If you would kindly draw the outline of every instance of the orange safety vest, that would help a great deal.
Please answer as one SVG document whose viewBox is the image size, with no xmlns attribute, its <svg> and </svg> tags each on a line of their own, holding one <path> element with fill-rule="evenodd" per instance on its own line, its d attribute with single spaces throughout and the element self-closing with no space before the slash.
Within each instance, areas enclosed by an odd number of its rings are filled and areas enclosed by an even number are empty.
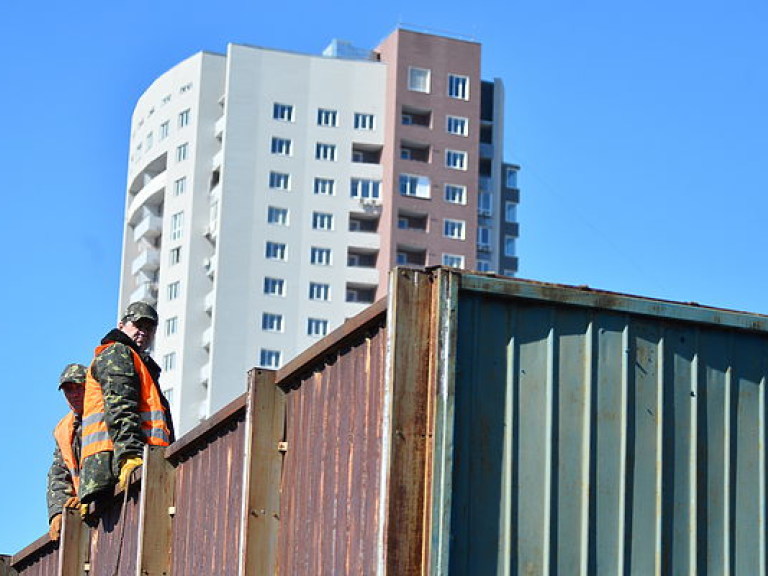
<svg viewBox="0 0 768 576">
<path fill-rule="evenodd" d="M 141 426 L 147 444 L 162 446 L 169 446 L 170 436 L 166 413 L 154 380 L 138 354 L 134 350 L 129 348 L 132 354 L 135 368 L 140 380 L 139 411 L 141 419 Z M 92 367 L 87 370 L 82 428 L 82 460 L 96 453 L 114 450 L 114 445 L 110 437 L 107 425 L 104 418 L 104 402 L 102 386 L 93 378 Z M 95 354 L 97 356 L 114 343 L 110 343 L 96 347 Z"/>
<path fill-rule="evenodd" d="M 72 444 L 74 437 L 74 428 L 75 416 L 74 412 L 71 412 L 59 421 L 54 430 L 54 436 L 65 464 L 71 476 L 76 493 L 78 491 L 80 479 L 80 467 L 72 449 Z"/>
</svg>

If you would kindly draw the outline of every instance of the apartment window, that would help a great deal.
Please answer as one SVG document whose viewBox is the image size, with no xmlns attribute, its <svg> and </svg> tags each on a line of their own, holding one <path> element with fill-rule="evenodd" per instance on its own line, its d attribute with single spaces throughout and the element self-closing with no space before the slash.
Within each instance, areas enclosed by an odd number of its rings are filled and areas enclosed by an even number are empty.
<svg viewBox="0 0 768 576">
<path fill-rule="evenodd" d="M 444 188 L 444 197 L 446 202 L 455 204 L 459 204 L 463 205 L 466 204 L 466 187 L 457 185 L 450 184 L 446 184 Z"/>
<path fill-rule="evenodd" d="M 277 260 L 286 261 L 286 245 L 283 243 L 268 241 L 267 240 L 265 250 L 265 258 L 272 260 Z"/>
<path fill-rule="evenodd" d="M 290 179 L 289 174 L 271 171 L 269 175 L 269 187 L 273 189 L 277 189 L 288 190 L 290 187 Z"/>
<path fill-rule="evenodd" d="M 405 174 L 401 174 L 399 177 L 399 190 L 401 195 L 406 196 L 411 196 L 423 198 L 430 198 L 430 183 L 428 177 Z"/>
<path fill-rule="evenodd" d="M 380 196 L 380 189 L 381 183 L 379 180 L 355 178 L 352 178 L 350 182 L 350 194 L 352 198 L 365 199 L 378 199 Z"/>
<path fill-rule="evenodd" d="M 311 264 L 320 265 L 331 265 L 331 249 L 327 248 L 311 247 L 310 256 L 310 260 Z"/>
<path fill-rule="evenodd" d="M 316 151 L 315 158 L 319 160 L 336 161 L 336 146 L 332 144 L 322 143 L 316 143 Z"/>
<path fill-rule="evenodd" d="M 490 261 L 482 259 L 478 259 L 477 261 L 476 268 L 479 272 L 488 272 L 492 271 L 492 267 Z"/>
<path fill-rule="evenodd" d="M 173 192 L 174 196 L 179 196 L 185 193 L 186 189 L 186 177 L 182 177 L 174 181 Z"/>
<path fill-rule="evenodd" d="M 451 254 L 443 254 L 442 259 L 442 264 L 446 266 L 457 268 L 464 268 L 464 256 Z"/>
<path fill-rule="evenodd" d="M 430 93 L 430 70 L 414 67 L 409 67 L 408 74 L 408 90 L 426 93 Z"/>
<path fill-rule="evenodd" d="M 293 121 L 293 106 L 291 105 L 279 103 L 274 103 L 273 108 L 273 118 L 276 120 L 291 122 Z"/>
<path fill-rule="evenodd" d="M 285 283 L 284 279 L 278 278 L 268 277 L 264 277 L 264 294 L 276 296 L 285 296 Z"/>
<path fill-rule="evenodd" d="M 462 151 L 446 150 L 445 155 L 445 163 L 446 167 L 458 170 L 467 170 L 467 153 Z"/>
<path fill-rule="evenodd" d="M 330 285 L 325 283 L 320 283 L 310 282 L 309 287 L 309 300 L 315 300 L 326 301 L 330 300 Z"/>
<path fill-rule="evenodd" d="M 316 230 L 324 230 L 329 231 L 333 229 L 333 215 L 329 213 L 313 212 L 312 219 L 312 228 Z"/>
<path fill-rule="evenodd" d="M 262 313 L 262 330 L 266 331 L 275 332 L 283 332 L 283 317 L 281 314 L 269 313 Z"/>
<path fill-rule="evenodd" d="M 178 124 L 179 128 L 185 127 L 185 126 L 189 125 L 190 121 L 190 109 L 187 109 L 179 113 L 178 120 Z"/>
<path fill-rule="evenodd" d="M 182 86 L 181 86 L 179 91 L 181 95 L 182 94 L 189 92 L 192 88 L 193 84 L 190 82 L 186 84 Z"/>
<path fill-rule="evenodd" d="M 320 108 L 322 109 L 318 109 L 317 119 L 317 123 L 319 126 L 330 127 L 337 127 L 337 110 L 324 109 Z"/>
<path fill-rule="evenodd" d="M 463 240 L 465 237 L 465 222 L 460 220 L 444 219 L 444 236 L 448 238 L 458 239 Z"/>
<path fill-rule="evenodd" d="M 507 257 L 515 257 L 515 236 L 505 236 L 504 243 L 504 255 Z"/>
<path fill-rule="evenodd" d="M 517 170 L 511 168 L 507 168 L 505 174 L 505 186 L 508 188 L 517 188 Z"/>
<path fill-rule="evenodd" d="M 276 137 L 272 137 L 271 144 L 271 150 L 272 154 L 289 156 L 291 155 L 292 143 L 290 139 Z"/>
<path fill-rule="evenodd" d="M 307 329 L 307 334 L 310 336 L 325 336 L 328 331 L 328 320 L 315 318 L 308 318 Z"/>
<path fill-rule="evenodd" d="M 516 207 L 517 207 L 516 203 L 509 201 L 505 201 L 505 222 L 512 223 L 516 222 Z"/>
<path fill-rule="evenodd" d="M 185 143 L 178 146 L 176 150 L 176 159 L 179 163 L 184 160 L 188 157 L 188 143 Z"/>
<path fill-rule="evenodd" d="M 478 196 L 478 214 L 485 216 L 492 216 L 492 197 L 491 193 L 487 192 L 480 192 Z"/>
<path fill-rule="evenodd" d="M 266 349 L 260 349 L 260 363 L 262 367 L 267 368 L 273 368 L 275 369 L 279 367 L 281 362 L 281 352 L 276 350 Z"/>
<path fill-rule="evenodd" d="M 469 77 L 464 76 L 449 74 L 448 79 L 448 96 L 454 98 L 465 100 L 469 100 Z"/>
<path fill-rule="evenodd" d="M 165 96 L 164 96 L 161 102 L 161 106 L 163 106 L 170 102 L 171 100 L 171 95 L 169 94 Z"/>
<path fill-rule="evenodd" d="M 483 226 L 479 226 L 477 232 L 477 242 L 479 247 L 486 248 L 490 248 L 490 228 Z"/>
<path fill-rule="evenodd" d="M 174 351 L 163 356 L 163 370 L 166 372 L 173 371 L 176 366 L 176 354 Z"/>
<path fill-rule="evenodd" d="M 467 118 L 452 116 L 447 116 L 446 129 L 448 133 L 464 136 L 468 136 L 468 120 Z"/>
<path fill-rule="evenodd" d="M 151 131 L 147 134 L 146 139 L 146 149 L 149 150 L 152 148 L 153 144 L 153 134 Z"/>
<path fill-rule="evenodd" d="M 165 336 L 170 336 L 176 334 L 178 330 L 178 317 L 175 316 L 170 318 L 166 319 L 165 324 Z"/>
<path fill-rule="evenodd" d="M 177 240 L 181 238 L 183 234 L 183 224 L 184 216 L 183 212 L 179 212 L 172 215 L 171 220 L 171 240 Z"/>
<path fill-rule="evenodd" d="M 335 195 L 335 182 L 333 179 L 321 178 L 314 178 L 314 194 L 323 195 Z"/>
<path fill-rule="evenodd" d="M 277 225 L 286 226 L 288 225 L 288 209 L 279 207 L 272 206 L 268 206 L 267 220 L 269 224 L 273 224 Z"/>
<path fill-rule="evenodd" d="M 178 264 L 180 261 L 181 247 L 174 247 L 169 252 L 169 264 L 172 265 Z"/>
<path fill-rule="evenodd" d="M 169 135 L 169 121 L 165 121 L 159 125 L 159 139 L 162 140 L 168 137 Z"/>
<path fill-rule="evenodd" d="M 374 130 L 374 115 L 365 113 L 354 113 L 354 119 L 353 124 L 355 129 L 362 130 Z"/>
<path fill-rule="evenodd" d="M 167 284 L 167 299 L 170 301 L 174 300 L 178 298 L 180 294 L 180 282 L 178 281 Z"/>
</svg>

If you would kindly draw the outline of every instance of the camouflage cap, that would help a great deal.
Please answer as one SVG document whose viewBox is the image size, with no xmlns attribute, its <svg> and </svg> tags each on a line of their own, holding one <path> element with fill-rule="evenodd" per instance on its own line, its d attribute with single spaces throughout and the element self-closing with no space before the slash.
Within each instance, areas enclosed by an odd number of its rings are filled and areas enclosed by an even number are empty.
<svg viewBox="0 0 768 576">
<path fill-rule="evenodd" d="M 86 367 L 80 364 L 73 363 L 67 365 L 62 372 L 59 379 L 59 389 L 64 384 L 68 382 L 79 383 L 85 383 L 86 377 Z"/>
<path fill-rule="evenodd" d="M 128 305 L 122 320 L 136 322 L 141 319 L 145 318 L 151 320 L 154 324 L 158 324 L 158 314 L 154 307 L 147 303 L 142 301 L 137 301 Z"/>
</svg>

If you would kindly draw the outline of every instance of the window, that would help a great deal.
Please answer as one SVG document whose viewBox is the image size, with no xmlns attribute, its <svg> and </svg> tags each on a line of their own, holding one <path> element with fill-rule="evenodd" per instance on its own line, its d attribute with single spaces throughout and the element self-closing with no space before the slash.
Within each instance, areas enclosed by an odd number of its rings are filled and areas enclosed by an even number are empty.
<svg viewBox="0 0 768 576">
<path fill-rule="evenodd" d="M 516 222 L 516 207 L 517 207 L 516 203 L 509 201 L 505 201 L 505 222 L 512 223 Z"/>
<path fill-rule="evenodd" d="M 448 266 L 458 268 L 463 268 L 464 264 L 464 256 L 459 255 L 447 254 L 443 254 L 442 260 L 442 264 Z"/>
<path fill-rule="evenodd" d="M 178 281 L 167 284 L 167 298 L 169 301 L 174 300 L 178 298 L 180 293 L 180 282 Z"/>
<path fill-rule="evenodd" d="M 332 144 L 320 143 L 316 143 L 316 151 L 315 158 L 321 160 L 332 161 L 336 161 L 336 146 Z"/>
<path fill-rule="evenodd" d="M 188 142 L 178 146 L 176 150 L 176 159 L 178 163 L 184 160 L 188 157 Z"/>
<path fill-rule="evenodd" d="M 310 256 L 310 260 L 311 264 L 320 265 L 331 265 L 331 250 L 328 248 L 311 247 Z"/>
<path fill-rule="evenodd" d="M 177 240 L 181 238 L 183 234 L 183 212 L 179 212 L 172 215 L 171 220 L 171 240 Z"/>
<path fill-rule="evenodd" d="M 283 243 L 268 241 L 266 242 L 265 255 L 266 259 L 286 261 L 286 245 Z"/>
<path fill-rule="evenodd" d="M 173 188 L 173 196 L 179 196 L 185 193 L 186 187 L 186 177 L 182 177 L 182 178 L 175 180 Z"/>
<path fill-rule="evenodd" d="M 478 213 L 482 216 L 492 216 L 492 197 L 491 193 L 487 192 L 480 192 L 478 196 Z"/>
<path fill-rule="evenodd" d="M 331 179 L 321 178 L 314 178 L 314 194 L 323 195 L 335 195 L 335 181 Z"/>
<path fill-rule="evenodd" d="M 292 143 L 290 139 L 281 138 L 277 137 L 272 137 L 271 144 L 271 152 L 274 154 L 281 155 L 290 156 L 291 154 Z"/>
<path fill-rule="evenodd" d="M 187 109 L 179 113 L 178 120 L 178 124 L 179 128 L 185 127 L 185 126 L 189 125 L 190 121 L 190 109 Z"/>
<path fill-rule="evenodd" d="M 309 287 L 309 299 L 314 300 L 326 301 L 330 300 L 330 284 L 310 282 Z"/>
<path fill-rule="evenodd" d="M 286 226 L 288 225 L 288 209 L 272 206 L 268 206 L 267 220 L 269 224 L 273 224 L 277 225 Z"/>
<path fill-rule="evenodd" d="M 515 236 L 505 236 L 504 243 L 504 255 L 507 257 L 515 257 Z"/>
<path fill-rule="evenodd" d="M 260 363 L 262 367 L 269 368 L 277 368 L 280 366 L 281 358 L 281 352 L 279 351 L 267 349 L 260 349 Z"/>
<path fill-rule="evenodd" d="M 333 215 L 329 213 L 313 212 L 312 219 L 312 228 L 316 230 L 327 230 L 329 231 L 333 229 Z"/>
<path fill-rule="evenodd" d="M 276 120 L 291 122 L 293 121 L 293 106 L 288 104 L 274 103 L 273 110 L 273 118 Z"/>
<path fill-rule="evenodd" d="M 325 336 L 328 331 L 328 321 L 324 319 L 308 318 L 307 331 L 308 336 Z"/>
<path fill-rule="evenodd" d="M 481 272 L 488 272 L 492 271 L 492 267 L 490 261 L 482 259 L 477 259 L 476 269 Z"/>
<path fill-rule="evenodd" d="M 447 116 L 446 129 L 448 133 L 464 136 L 468 136 L 468 122 L 467 118 L 451 116 Z"/>
<path fill-rule="evenodd" d="M 175 351 L 170 353 L 163 356 L 163 370 L 167 372 L 175 370 L 176 364 L 176 355 Z"/>
<path fill-rule="evenodd" d="M 460 220 L 444 219 L 444 236 L 448 238 L 459 239 L 463 240 L 465 237 L 465 222 Z"/>
<path fill-rule="evenodd" d="M 374 115 L 365 113 L 354 113 L 354 120 L 353 124 L 355 129 L 362 130 L 374 130 Z"/>
<path fill-rule="evenodd" d="M 469 100 L 469 77 L 464 76 L 449 74 L 448 79 L 448 96 L 454 98 L 465 100 Z"/>
<path fill-rule="evenodd" d="M 413 67 L 409 67 L 408 74 L 408 90 L 426 93 L 430 93 L 430 70 Z"/>
<path fill-rule="evenodd" d="M 269 175 L 269 187 L 273 189 L 277 189 L 288 190 L 290 187 L 290 179 L 289 174 L 271 171 Z"/>
<path fill-rule="evenodd" d="M 186 84 L 182 86 L 181 86 L 179 91 L 181 95 L 182 94 L 189 92 L 192 88 L 193 84 L 190 82 Z"/>
<path fill-rule="evenodd" d="M 446 184 L 444 190 L 445 196 L 445 201 L 450 203 L 457 204 L 466 204 L 466 187 L 457 185 Z"/>
<path fill-rule="evenodd" d="M 175 247 L 170 250 L 169 255 L 169 264 L 172 265 L 178 264 L 180 261 L 181 247 Z"/>
<path fill-rule="evenodd" d="M 505 186 L 508 188 L 517 188 L 517 170 L 511 168 L 507 168 L 505 174 Z"/>
<path fill-rule="evenodd" d="M 467 153 L 462 151 L 446 150 L 445 155 L 445 161 L 446 167 L 455 169 L 460 170 L 467 170 Z"/>
<path fill-rule="evenodd" d="M 164 121 L 166 122 L 161 123 L 159 129 L 159 139 L 162 140 L 168 137 L 169 133 L 169 121 Z"/>
<path fill-rule="evenodd" d="M 350 182 L 350 194 L 352 198 L 365 199 L 378 199 L 380 195 L 380 189 L 381 183 L 379 180 L 355 178 L 352 178 Z"/>
<path fill-rule="evenodd" d="M 165 324 L 165 336 L 170 336 L 176 334 L 178 329 L 178 317 L 175 316 L 170 318 L 166 319 Z"/>
<path fill-rule="evenodd" d="M 318 126 L 333 127 L 337 126 L 337 114 L 336 110 L 324 109 L 318 109 L 317 122 Z"/>
<path fill-rule="evenodd" d="M 283 332 L 283 317 L 281 314 L 269 313 L 262 313 L 262 330 L 266 331 L 277 332 Z"/>
<path fill-rule="evenodd" d="M 284 280 L 279 278 L 265 277 L 264 280 L 264 294 L 276 296 L 285 296 L 285 284 Z"/>
<path fill-rule="evenodd" d="M 430 182 L 428 178 L 423 176 L 418 176 L 405 174 L 401 174 L 399 178 L 399 190 L 401 195 L 406 196 L 413 196 L 423 198 L 430 198 Z"/>
<path fill-rule="evenodd" d="M 411 160 L 411 149 L 406 147 L 401 147 L 400 152 L 400 158 L 406 160 Z"/>
<path fill-rule="evenodd" d="M 483 226 L 479 226 L 477 232 L 477 243 L 480 248 L 490 249 L 490 228 Z"/>
<path fill-rule="evenodd" d="M 146 139 L 146 149 L 149 150 L 152 148 L 153 144 L 153 134 L 151 131 L 147 134 Z"/>
<path fill-rule="evenodd" d="M 171 101 L 171 95 L 169 94 L 165 96 L 164 96 L 161 102 L 161 106 L 163 106 Z"/>
</svg>

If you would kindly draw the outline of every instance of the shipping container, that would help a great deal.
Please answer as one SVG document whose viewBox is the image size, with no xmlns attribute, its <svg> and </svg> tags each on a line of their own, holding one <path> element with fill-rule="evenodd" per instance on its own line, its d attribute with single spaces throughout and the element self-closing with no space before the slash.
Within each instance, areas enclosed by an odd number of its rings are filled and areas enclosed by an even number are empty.
<svg viewBox="0 0 768 576">
<path fill-rule="evenodd" d="M 66 516 L 61 545 L 42 538 L 4 563 L 23 575 L 113 574 L 178 574 L 400 575 L 421 574 L 766 574 L 765 386 L 768 373 L 768 316 L 439 268 L 424 270 L 403 268 L 392 271 L 387 301 L 378 302 L 276 372 L 251 370 L 247 393 L 164 451 L 148 451 L 142 478 L 126 499 L 121 493 L 105 506 L 95 527 L 84 526 L 76 514 Z"/>
</svg>

